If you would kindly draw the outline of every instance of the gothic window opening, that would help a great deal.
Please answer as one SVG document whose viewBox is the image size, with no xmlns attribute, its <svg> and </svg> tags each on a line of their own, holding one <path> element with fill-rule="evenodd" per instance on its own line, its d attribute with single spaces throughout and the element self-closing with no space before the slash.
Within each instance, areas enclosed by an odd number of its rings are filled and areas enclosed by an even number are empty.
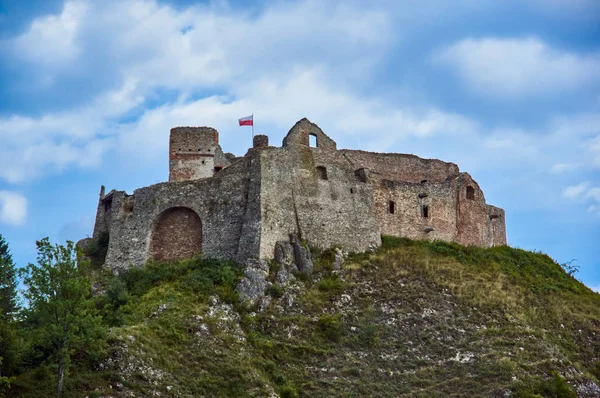
<svg viewBox="0 0 600 398">
<path fill-rule="evenodd" d="M 393 201 L 389 201 L 388 206 L 388 213 L 391 214 L 395 214 L 395 202 Z"/>
<path fill-rule="evenodd" d="M 317 148 L 318 146 L 318 140 L 316 134 L 312 133 L 310 133 L 309 136 L 309 146 L 312 148 Z"/>
<path fill-rule="evenodd" d="M 470 200 L 474 200 L 475 198 L 475 191 L 473 187 L 471 186 L 467 186 L 466 191 L 466 198 Z"/>
<path fill-rule="evenodd" d="M 328 180 L 328 177 L 326 168 L 322 166 L 319 166 L 316 168 L 319 179 L 324 180 Z"/>
</svg>

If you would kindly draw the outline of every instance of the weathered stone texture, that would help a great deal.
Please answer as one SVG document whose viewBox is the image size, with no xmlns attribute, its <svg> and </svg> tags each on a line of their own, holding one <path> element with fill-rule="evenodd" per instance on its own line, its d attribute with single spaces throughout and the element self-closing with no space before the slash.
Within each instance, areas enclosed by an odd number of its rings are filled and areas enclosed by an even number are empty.
<svg viewBox="0 0 600 398">
<path fill-rule="evenodd" d="M 163 261 L 190 257 L 199 253 L 206 257 L 239 260 L 276 258 L 286 269 L 310 271 L 312 264 L 306 244 L 328 248 L 336 245 L 346 252 L 362 251 L 381 245 L 381 234 L 423 239 L 452 241 L 486 247 L 506 244 L 505 214 L 502 209 L 486 204 L 483 192 L 469 174 L 460 172 L 457 165 L 433 159 L 422 159 L 413 155 L 372 153 L 352 150 L 337 150 L 337 144 L 317 126 L 304 118 L 295 124 L 284 139 L 282 147 L 270 147 L 266 136 L 257 135 L 247 154 L 239 158 L 221 151 L 216 130 L 206 127 L 181 127 L 170 130 L 170 181 L 139 189 L 131 196 L 122 191 L 112 191 L 105 195 L 102 187 L 98 204 L 94 238 L 109 232 L 107 265 L 116 268 L 141 265 L 151 258 Z M 316 145 L 311 146 L 310 136 L 316 137 Z"/>
<path fill-rule="evenodd" d="M 269 145 L 269 141 L 268 136 L 264 135 L 260 134 L 262 135 L 255 135 L 253 138 L 253 148 L 259 148 L 268 147 Z"/>
<path fill-rule="evenodd" d="M 160 217 L 165 211 L 175 208 L 186 208 L 198 215 L 202 225 L 201 247 L 203 256 L 217 258 L 243 260 L 251 256 L 246 252 L 242 255 L 238 255 L 239 244 L 243 240 L 242 232 L 246 224 L 257 224 L 259 220 L 247 220 L 246 208 L 248 199 L 249 181 L 247 160 L 243 160 L 222 171 L 212 178 L 189 181 L 162 183 L 136 190 L 132 196 L 134 204 L 133 211 L 127 212 L 122 207 L 125 192 L 120 191 L 114 192 L 113 211 L 118 210 L 113 216 L 108 253 L 106 261 L 107 265 L 118 268 L 144 264 L 152 256 L 151 241 L 158 239 L 157 234 L 165 233 L 165 229 L 158 229 Z M 180 225 L 181 232 L 186 233 L 186 225 Z M 254 249 L 257 255 L 257 245 Z"/>
<path fill-rule="evenodd" d="M 218 131 L 209 127 L 178 127 L 171 129 L 170 133 L 169 158 L 169 181 L 183 181 L 203 178 L 212 177 L 216 167 L 223 167 L 223 165 L 216 163 L 222 163 L 224 156 L 216 162 L 215 155 L 217 151 L 222 152 L 218 144 Z"/>
<path fill-rule="evenodd" d="M 340 150 L 352 163 L 356 169 L 363 168 L 368 168 L 373 175 L 379 179 L 385 179 L 394 181 L 415 182 L 420 182 L 424 180 L 428 182 L 442 182 L 459 175 L 459 167 L 455 164 L 435 159 L 425 159 L 409 154 L 381 153 L 374 153 L 356 150 Z"/>
</svg>

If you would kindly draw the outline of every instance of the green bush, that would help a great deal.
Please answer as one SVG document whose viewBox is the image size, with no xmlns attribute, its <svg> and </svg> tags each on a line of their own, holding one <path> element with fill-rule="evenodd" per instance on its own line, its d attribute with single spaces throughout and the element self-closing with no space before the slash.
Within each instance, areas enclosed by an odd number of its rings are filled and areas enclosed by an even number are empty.
<svg viewBox="0 0 600 398">
<path fill-rule="evenodd" d="M 287 384 L 280 389 L 280 397 L 283 398 L 295 398 L 299 395 L 296 389 L 293 385 Z"/>
<path fill-rule="evenodd" d="M 266 294 L 270 295 L 274 298 L 280 298 L 282 297 L 284 292 L 284 288 L 282 286 L 275 284 L 271 284 L 270 286 L 266 288 Z"/>
<path fill-rule="evenodd" d="M 320 331 L 323 336 L 329 341 L 336 342 L 340 340 L 342 333 L 341 323 L 340 321 L 341 315 L 323 315 L 318 319 L 317 323 Z"/>
<path fill-rule="evenodd" d="M 334 295 L 338 295 L 344 292 L 346 287 L 346 283 L 336 275 L 332 275 L 324 278 L 318 282 L 317 286 L 320 291 L 328 293 L 333 296 Z"/>
</svg>

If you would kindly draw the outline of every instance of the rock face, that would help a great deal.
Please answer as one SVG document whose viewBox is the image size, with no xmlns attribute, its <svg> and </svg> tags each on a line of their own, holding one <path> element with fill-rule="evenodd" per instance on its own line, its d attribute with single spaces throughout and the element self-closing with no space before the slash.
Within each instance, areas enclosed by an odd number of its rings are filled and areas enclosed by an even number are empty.
<svg viewBox="0 0 600 398">
<path fill-rule="evenodd" d="M 313 269 L 313 264 L 311 254 L 309 248 L 302 244 L 302 243 L 297 236 L 293 236 L 291 245 L 293 249 L 294 261 L 297 267 L 300 272 L 312 273 Z"/>
<path fill-rule="evenodd" d="M 256 304 L 260 299 L 264 297 L 266 288 L 271 284 L 267 280 L 269 269 L 268 263 L 264 260 L 248 259 L 245 264 L 245 275 L 239 283 L 237 289 L 241 302 L 246 302 L 252 305 Z"/>
<path fill-rule="evenodd" d="M 287 267 L 296 268 L 294 261 L 294 250 L 291 244 L 287 242 L 282 241 L 278 241 L 275 246 L 275 261 L 283 267 Z"/>
<path fill-rule="evenodd" d="M 332 266 L 334 270 L 340 270 L 344 262 L 344 256 L 342 251 L 338 248 L 336 248 L 335 251 L 335 255 L 333 263 L 333 266 Z"/>
</svg>

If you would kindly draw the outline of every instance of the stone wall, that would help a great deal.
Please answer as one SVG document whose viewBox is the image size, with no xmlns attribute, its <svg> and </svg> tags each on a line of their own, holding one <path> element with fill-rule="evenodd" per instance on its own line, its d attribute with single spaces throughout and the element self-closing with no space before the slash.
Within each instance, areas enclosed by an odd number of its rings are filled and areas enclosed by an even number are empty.
<svg viewBox="0 0 600 398">
<path fill-rule="evenodd" d="M 220 151 L 220 147 L 218 147 L 218 131 L 209 127 L 177 127 L 170 130 L 169 153 L 169 181 L 184 181 L 202 178 L 213 177 L 215 165 L 215 152 Z"/>
<path fill-rule="evenodd" d="M 355 175 L 352 165 L 336 148 L 335 142 L 328 137 L 315 125 L 303 119 L 292 128 L 284 140 L 284 148 L 269 148 L 260 151 L 261 171 L 261 201 L 262 207 L 261 258 L 273 258 L 275 242 L 288 240 L 290 234 L 297 234 L 312 245 L 324 247 L 338 246 L 350 251 L 361 251 L 381 245 L 380 235 L 374 210 L 372 188 L 369 184 L 359 181 Z M 308 136 L 313 133 L 317 138 L 317 147 L 310 148 Z"/>
<path fill-rule="evenodd" d="M 490 227 L 492 240 L 490 246 L 507 245 L 506 230 L 505 211 L 502 209 L 491 205 L 487 205 L 490 222 Z"/>
<path fill-rule="evenodd" d="M 277 243 L 297 236 L 312 245 L 325 248 L 337 246 L 346 251 L 363 251 L 381 244 L 381 234 L 421 239 L 455 241 L 484 247 L 506 244 L 505 214 L 502 209 L 486 204 L 482 190 L 469 174 L 460 172 L 457 165 L 434 159 L 422 159 L 413 155 L 372 153 L 352 150 L 337 150 L 337 144 L 315 124 L 303 118 L 293 126 L 279 148 L 268 146 L 268 137 L 257 135 L 253 146 L 243 158 L 223 153 L 218 144 L 218 133 L 212 128 L 181 127 L 170 130 L 170 181 L 139 189 L 131 196 L 122 191 L 113 191 L 105 195 L 102 187 L 98 203 L 94 239 L 108 232 L 110 237 L 106 262 L 109 267 L 118 268 L 144 264 L 149 259 L 167 261 L 191 257 L 200 253 L 206 257 L 244 261 L 250 258 L 271 259 Z"/>
<path fill-rule="evenodd" d="M 113 214 L 110 232 L 110 240 L 106 263 L 110 267 L 115 268 L 142 265 L 153 255 L 172 257 L 167 251 L 151 251 L 151 242 L 157 239 L 156 234 L 165 232 L 164 228 L 160 227 L 160 215 L 172 208 L 185 208 L 198 215 L 202 225 L 201 240 L 201 248 L 203 256 L 215 258 L 242 260 L 250 256 L 258 256 L 258 246 L 249 245 L 243 254 L 238 255 L 239 245 L 242 238 L 242 233 L 247 224 L 257 225 L 259 220 L 248 220 L 247 217 L 256 217 L 256 213 L 246 212 L 249 199 L 249 159 L 244 159 L 219 172 L 214 178 L 189 181 L 161 183 L 136 190 L 130 198 L 132 205 L 125 206 L 127 199 L 124 191 L 118 191 L 113 194 Z M 173 228 L 180 228 L 182 232 L 187 232 L 188 223 L 178 225 L 172 223 L 167 226 Z"/>
<path fill-rule="evenodd" d="M 374 187 L 375 205 L 381 233 L 387 235 L 407 237 L 412 239 L 445 240 L 453 240 L 456 235 L 456 195 L 454 185 L 452 181 L 440 183 L 421 183 L 381 180 L 378 185 Z"/>
<path fill-rule="evenodd" d="M 459 169 L 456 164 L 434 159 L 423 159 L 414 155 L 406 154 L 384 153 L 377 153 L 355 150 L 340 150 L 353 164 L 355 169 L 366 168 L 378 179 L 385 179 L 394 181 L 415 182 L 419 182 L 426 180 L 429 182 L 442 182 L 459 175 Z"/>
</svg>

